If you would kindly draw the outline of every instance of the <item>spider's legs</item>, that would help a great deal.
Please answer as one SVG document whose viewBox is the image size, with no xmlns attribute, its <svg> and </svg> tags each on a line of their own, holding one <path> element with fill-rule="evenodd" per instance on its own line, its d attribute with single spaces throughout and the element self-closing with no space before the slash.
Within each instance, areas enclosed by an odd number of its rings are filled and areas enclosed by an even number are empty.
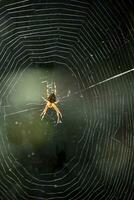
<svg viewBox="0 0 134 200">
<path fill-rule="evenodd" d="M 44 118 L 46 113 L 43 113 L 41 119 L 42 121 L 43 119 Z"/>
<path fill-rule="evenodd" d="M 56 91 L 57 93 L 56 89 L 56 85 L 54 81 L 54 92 L 56 96 Z"/>
<path fill-rule="evenodd" d="M 53 105 L 52 105 L 55 111 L 56 111 L 57 117 L 57 123 L 61 123 L 60 116 L 62 119 L 62 115 L 60 111 L 57 106 L 53 103 Z"/>
<path fill-rule="evenodd" d="M 60 111 L 59 110 L 59 114 L 62 119 L 62 115 Z"/>
<path fill-rule="evenodd" d="M 60 116 L 58 112 L 56 112 L 57 116 L 57 123 L 61 123 L 60 118 Z"/>
<path fill-rule="evenodd" d="M 48 106 L 46 105 L 43 111 L 40 115 L 41 117 L 42 115 L 41 119 L 42 121 L 48 109 Z"/>
</svg>

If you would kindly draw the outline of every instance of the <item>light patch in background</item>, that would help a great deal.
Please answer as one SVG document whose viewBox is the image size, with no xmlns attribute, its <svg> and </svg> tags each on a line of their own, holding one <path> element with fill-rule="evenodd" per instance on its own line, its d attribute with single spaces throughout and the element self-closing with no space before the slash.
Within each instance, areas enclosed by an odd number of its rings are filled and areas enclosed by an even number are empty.
<svg viewBox="0 0 134 200">
<path fill-rule="evenodd" d="M 6 108 L 5 116 L 6 122 L 5 133 L 7 137 L 10 150 L 15 158 L 26 167 L 29 172 L 31 171 L 30 166 L 34 164 L 41 174 L 48 172 L 53 172 L 56 170 L 60 169 L 64 163 L 73 157 L 76 147 L 77 140 L 80 138 L 86 123 L 85 118 L 85 113 L 83 112 L 84 106 L 84 99 L 81 94 L 77 95 L 70 95 L 79 89 L 78 84 L 75 77 L 69 69 L 63 65 L 59 63 L 52 63 L 48 64 L 44 63 L 44 64 L 36 66 L 36 64 L 34 68 L 26 70 L 21 76 L 12 90 L 9 96 L 10 107 Z M 40 115 L 45 105 L 45 103 L 41 97 L 42 96 L 46 97 L 47 90 L 46 85 L 52 82 L 56 82 L 57 95 L 56 95 L 60 102 L 59 102 L 58 106 L 61 111 L 63 115 L 63 123 L 57 125 L 57 119 L 56 112 L 50 109 L 48 111 L 45 117 L 42 121 Z M 60 161 L 62 165 L 58 165 L 59 160 L 62 153 L 64 154 L 65 159 Z M 70 144 L 72 147 L 70 150 Z"/>
<path fill-rule="evenodd" d="M 10 96 L 11 105 L 12 103 L 15 106 L 20 106 L 26 104 L 30 102 L 34 102 L 39 103 L 41 99 L 42 89 L 41 82 L 41 78 L 43 74 L 45 77 L 45 71 L 36 69 L 27 69 L 29 70 L 25 71 L 19 80 L 14 88 L 14 89 L 11 95 Z"/>
</svg>

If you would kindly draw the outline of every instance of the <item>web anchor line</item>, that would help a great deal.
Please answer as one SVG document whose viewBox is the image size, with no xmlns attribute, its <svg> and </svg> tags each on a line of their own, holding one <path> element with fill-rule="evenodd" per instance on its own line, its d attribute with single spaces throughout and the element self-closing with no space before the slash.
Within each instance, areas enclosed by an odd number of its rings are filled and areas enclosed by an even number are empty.
<svg viewBox="0 0 134 200">
<path fill-rule="evenodd" d="M 68 98 L 75 95 L 85 91 L 89 89 L 93 88 L 104 83 L 117 78 L 129 73 L 133 71 L 134 71 L 134 68 L 133 68 L 129 70 L 119 74 L 111 77 L 109 78 L 99 82 L 88 87 L 77 91 L 72 94 L 71 93 L 68 97 L 68 95 L 61 98 L 62 101 L 62 99 L 65 100 L 63 99 Z"/>
</svg>

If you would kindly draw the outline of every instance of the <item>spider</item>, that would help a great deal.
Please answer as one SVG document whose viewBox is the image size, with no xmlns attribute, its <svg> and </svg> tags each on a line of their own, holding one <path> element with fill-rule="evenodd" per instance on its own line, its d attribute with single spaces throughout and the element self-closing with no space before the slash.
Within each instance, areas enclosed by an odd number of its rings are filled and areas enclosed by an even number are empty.
<svg viewBox="0 0 134 200">
<path fill-rule="evenodd" d="M 62 120 L 62 115 L 58 107 L 57 108 L 57 103 L 58 105 L 59 101 L 56 101 L 56 97 L 54 93 L 51 93 L 47 99 L 46 99 L 43 97 L 42 97 L 46 102 L 45 108 L 44 109 L 40 116 L 41 116 L 41 120 L 43 120 L 44 116 L 45 116 L 48 109 L 51 108 L 49 109 L 54 109 L 56 111 L 57 117 L 57 123 L 61 123 L 60 117 Z"/>
</svg>

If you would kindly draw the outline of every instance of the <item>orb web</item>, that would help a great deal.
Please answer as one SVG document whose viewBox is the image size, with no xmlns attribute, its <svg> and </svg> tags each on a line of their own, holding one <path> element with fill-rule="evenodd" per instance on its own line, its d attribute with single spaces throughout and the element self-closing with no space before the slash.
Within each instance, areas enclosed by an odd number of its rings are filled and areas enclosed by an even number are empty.
<svg viewBox="0 0 134 200">
<path fill-rule="evenodd" d="M 0 103 L 1 113 L 1 121 L 0 168 L 0 175 L 1 179 L 0 190 L 0 199 L 43 199 L 66 199 L 75 200 L 80 199 L 84 200 L 95 199 L 118 199 L 129 200 L 133 199 L 133 102 L 134 99 L 133 92 L 134 81 L 133 83 L 134 58 L 133 51 L 134 38 L 133 5 L 132 1 L 93 1 L 89 2 L 85 0 L 81 1 L 75 0 L 61 1 L 63 0 L 38 1 L 22 0 L 12 1 L 0 1 L 0 32 L 1 54 L 0 53 L 1 71 L 0 79 L 1 83 L 0 89 L 1 99 Z M 44 104 L 41 98 L 45 89 L 42 83 L 44 80 L 56 82 L 56 90 L 59 96 L 61 108 L 64 116 L 62 125 L 58 126 L 55 125 L 55 117 L 53 113 L 49 113 L 45 121 L 40 122 L 40 113 L 43 108 Z M 47 156 L 48 152 L 51 157 Z"/>
</svg>

